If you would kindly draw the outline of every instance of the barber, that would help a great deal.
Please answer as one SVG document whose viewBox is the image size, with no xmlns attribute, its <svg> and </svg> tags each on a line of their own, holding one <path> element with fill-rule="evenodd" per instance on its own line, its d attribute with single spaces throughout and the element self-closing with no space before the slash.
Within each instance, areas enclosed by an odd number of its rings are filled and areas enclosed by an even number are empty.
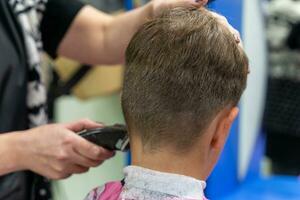
<svg viewBox="0 0 300 200">
<path fill-rule="evenodd" d="M 142 7 L 129 12 L 115 16 L 108 15 L 76 0 L 0 0 L 0 119 L 0 150 L 0 199 L 13 200 L 50 199 L 49 185 L 46 179 L 36 175 L 36 173 L 51 179 L 60 179 L 65 178 L 73 174 L 86 172 L 90 167 L 98 166 L 105 160 L 111 157 L 115 154 L 90 143 L 73 133 L 85 129 L 99 127 L 100 125 L 88 120 L 84 120 L 67 124 L 57 124 L 47 125 L 46 98 L 46 92 L 41 75 L 41 53 L 44 51 L 54 58 L 58 55 L 67 57 L 88 64 L 114 64 L 123 62 L 125 49 L 135 31 L 146 21 L 165 9 L 180 6 L 190 6 L 199 7 L 206 4 L 208 0 L 154 0 Z"/>
</svg>

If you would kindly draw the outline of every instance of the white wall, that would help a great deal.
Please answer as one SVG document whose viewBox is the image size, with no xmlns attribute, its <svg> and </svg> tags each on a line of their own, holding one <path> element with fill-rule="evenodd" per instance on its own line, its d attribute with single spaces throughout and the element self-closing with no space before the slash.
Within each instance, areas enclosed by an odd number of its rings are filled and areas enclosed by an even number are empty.
<svg viewBox="0 0 300 200">
<path fill-rule="evenodd" d="M 242 178 L 246 173 L 249 160 L 253 151 L 254 144 L 261 127 L 261 121 L 263 110 L 267 71 L 266 58 L 266 48 L 263 17 L 262 10 L 262 0 L 244 0 L 243 32 L 244 46 L 250 61 L 250 70 L 251 72 L 248 78 L 248 85 L 241 102 L 241 123 L 239 147 L 239 174 Z"/>
</svg>

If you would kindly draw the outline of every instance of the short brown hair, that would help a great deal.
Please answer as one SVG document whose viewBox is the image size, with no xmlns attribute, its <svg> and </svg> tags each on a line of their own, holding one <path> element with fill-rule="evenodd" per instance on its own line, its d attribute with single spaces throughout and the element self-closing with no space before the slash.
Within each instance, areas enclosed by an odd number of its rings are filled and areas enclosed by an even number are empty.
<svg viewBox="0 0 300 200">
<path fill-rule="evenodd" d="M 122 105 L 129 131 L 137 132 L 141 137 L 145 150 L 154 150 L 163 145 L 170 145 L 184 152 L 190 148 L 195 140 L 205 129 L 217 114 L 221 110 L 227 106 L 236 106 L 246 85 L 248 60 L 244 52 L 238 45 L 232 33 L 214 17 L 211 13 L 204 9 L 177 8 L 164 12 L 158 17 L 144 24 L 131 41 L 126 52 L 126 66 L 122 98 Z"/>
</svg>

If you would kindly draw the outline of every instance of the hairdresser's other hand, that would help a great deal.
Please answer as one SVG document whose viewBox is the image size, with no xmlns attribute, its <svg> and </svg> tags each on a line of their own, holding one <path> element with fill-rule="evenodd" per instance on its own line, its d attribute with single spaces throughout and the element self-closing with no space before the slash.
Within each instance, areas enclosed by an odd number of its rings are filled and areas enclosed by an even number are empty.
<svg viewBox="0 0 300 200">
<path fill-rule="evenodd" d="M 152 0 L 151 2 L 153 6 L 153 15 L 156 16 L 166 9 L 168 9 L 178 7 L 194 7 L 198 8 L 206 5 L 208 1 L 209 0 Z"/>
<path fill-rule="evenodd" d="M 22 147 L 22 157 L 20 161 L 22 164 L 24 169 L 28 169 L 52 179 L 62 179 L 68 177 L 73 174 L 84 173 L 91 167 L 95 167 L 99 165 L 104 161 L 114 155 L 114 153 L 103 148 L 97 146 L 87 141 L 74 133 L 86 129 L 102 126 L 90 120 L 82 120 L 77 122 L 64 124 L 55 124 L 42 126 L 31 130 L 25 131 L 23 144 L 26 146 Z"/>
<path fill-rule="evenodd" d="M 223 16 L 214 12 L 211 12 L 220 22 L 221 23 L 225 26 L 228 27 L 228 28 L 232 33 L 235 38 L 237 43 L 243 48 L 243 46 L 241 38 L 239 31 L 234 28 L 228 21 L 226 18 L 226 17 Z"/>
</svg>

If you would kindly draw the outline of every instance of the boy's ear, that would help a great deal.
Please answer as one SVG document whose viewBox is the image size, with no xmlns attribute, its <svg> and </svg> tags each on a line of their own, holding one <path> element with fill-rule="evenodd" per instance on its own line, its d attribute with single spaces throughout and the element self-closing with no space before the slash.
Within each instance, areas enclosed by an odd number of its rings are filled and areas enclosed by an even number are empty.
<svg viewBox="0 0 300 200">
<path fill-rule="evenodd" d="M 230 111 L 227 110 L 221 111 L 225 113 L 221 115 L 218 123 L 217 124 L 216 131 L 212 140 L 211 144 L 211 148 L 212 148 L 218 151 L 222 151 L 223 148 L 226 142 L 231 127 L 239 112 L 239 108 L 238 107 L 234 107 L 229 110 Z"/>
</svg>

